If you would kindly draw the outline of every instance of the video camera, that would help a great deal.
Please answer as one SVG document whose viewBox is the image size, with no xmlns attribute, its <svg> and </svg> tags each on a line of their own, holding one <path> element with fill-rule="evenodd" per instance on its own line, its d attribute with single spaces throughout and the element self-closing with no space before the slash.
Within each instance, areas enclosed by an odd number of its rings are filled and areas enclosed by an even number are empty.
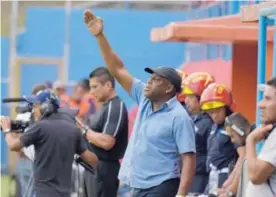
<svg viewBox="0 0 276 197">
<path fill-rule="evenodd" d="M 26 128 L 30 125 L 30 120 L 27 121 L 23 120 L 11 120 L 11 130 L 16 132 L 23 133 Z M 24 105 L 18 106 L 17 106 L 15 110 L 17 114 L 23 114 L 28 112 L 31 113 L 33 108 L 33 105 L 29 103 L 25 103 Z M 2 101 L 2 103 L 6 103 L 21 102 L 25 102 L 27 101 L 23 98 L 3 98 Z M 2 128 L 1 129 L 2 131 Z"/>
</svg>

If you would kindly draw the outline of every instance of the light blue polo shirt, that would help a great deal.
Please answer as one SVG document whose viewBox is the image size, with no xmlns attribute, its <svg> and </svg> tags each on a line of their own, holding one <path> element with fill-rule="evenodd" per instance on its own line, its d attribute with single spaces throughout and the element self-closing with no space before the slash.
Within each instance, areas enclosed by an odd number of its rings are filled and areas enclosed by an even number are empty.
<svg viewBox="0 0 276 197">
<path fill-rule="evenodd" d="M 165 103 L 160 110 L 153 112 L 152 108 L 152 104 L 144 95 L 144 83 L 138 79 L 134 79 L 130 95 L 137 103 L 139 107 L 133 130 L 133 132 L 126 151 L 119 174 L 119 180 L 133 188 L 146 189 L 160 184 L 169 179 L 180 177 L 180 154 L 190 152 L 195 152 L 195 133 L 193 123 L 186 111 L 177 100 L 175 96 Z"/>
</svg>

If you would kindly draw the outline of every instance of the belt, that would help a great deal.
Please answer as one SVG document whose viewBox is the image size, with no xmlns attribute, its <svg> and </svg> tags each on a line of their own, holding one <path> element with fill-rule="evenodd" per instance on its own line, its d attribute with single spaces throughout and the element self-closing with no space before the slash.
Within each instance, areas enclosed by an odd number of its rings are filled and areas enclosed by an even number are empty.
<svg viewBox="0 0 276 197">
<path fill-rule="evenodd" d="M 227 167 L 220 169 L 216 169 L 218 168 L 211 163 L 210 165 L 211 171 L 217 171 L 219 174 L 224 173 L 229 173 L 229 168 Z"/>
</svg>

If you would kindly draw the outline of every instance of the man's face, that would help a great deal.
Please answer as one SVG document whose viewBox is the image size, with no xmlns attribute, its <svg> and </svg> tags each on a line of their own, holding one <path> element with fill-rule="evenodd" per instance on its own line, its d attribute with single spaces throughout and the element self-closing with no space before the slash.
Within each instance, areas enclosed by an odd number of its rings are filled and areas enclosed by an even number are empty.
<svg viewBox="0 0 276 197">
<path fill-rule="evenodd" d="M 42 105 L 38 104 L 33 104 L 33 110 L 34 120 L 37 121 L 41 118 L 42 115 L 40 111 L 40 106 Z"/>
<path fill-rule="evenodd" d="M 104 82 L 98 77 L 92 77 L 94 78 L 90 78 L 89 83 L 90 81 L 90 92 L 95 99 L 99 102 L 105 102 L 108 97 L 108 96 L 112 91 L 112 86 L 111 82 Z"/>
<path fill-rule="evenodd" d="M 200 104 L 197 97 L 195 96 L 197 95 L 186 95 L 185 102 L 187 108 L 189 112 L 193 113 L 201 111 L 200 110 Z"/>
<path fill-rule="evenodd" d="M 86 93 L 85 89 L 81 86 L 80 85 L 76 85 L 73 89 L 71 97 L 73 100 L 78 101 L 82 100 Z"/>
<path fill-rule="evenodd" d="M 144 94 L 149 100 L 153 101 L 157 101 L 161 99 L 165 96 L 169 94 L 173 87 L 172 86 L 168 80 L 154 73 L 153 73 L 149 79 L 144 89 Z"/>
<path fill-rule="evenodd" d="M 272 124 L 276 122 L 276 88 L 275 88 L 272 86 L 266 86 L 265 90 L 263 94 L 263 98 L 258 104 L 259 109 L 260 107 L 261 113 L 261 115 L 260 113 L 262 123 L 267 124 Z"/>
<path fill-rule="evenodd" d="M 221 108 L 217 108 L 206 111 L 209 115 L 215 124 L 220 124 L 224 122 L 226 116 L 226 112 L 225 107 L 219 107 Z"/>
</svg>

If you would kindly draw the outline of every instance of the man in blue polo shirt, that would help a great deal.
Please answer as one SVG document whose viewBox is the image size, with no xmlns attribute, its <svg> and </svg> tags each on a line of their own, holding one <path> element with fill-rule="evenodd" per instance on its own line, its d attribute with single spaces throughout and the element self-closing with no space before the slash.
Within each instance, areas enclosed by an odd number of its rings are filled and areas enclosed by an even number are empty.
<svg viewBox="0 0 276 197">
<path fill-rule="evenodd" d="M 164 67 L 160 67 L 155 69 L 146 68 L 145 71 L 152 74 L 146 84 L 130 75 L 122 62 L 112 49 L 109 44 L 103 33 L 103 21 L 95 16 L 89 9 L 84 12 L 84 19 L 90 33 L 95 36 L 106 64 L 110 72 L 137 103 L 139 108 L 132 135 L 127 149 L 124 158 L 119 175 L 120 180 L 129 185 L 133 190 L 132 197 L 172 197 L 177 196 L 179 197 L 186 196 L 189 186 L 195 171 L 195 140 L 194 127 L 192 121 L 185 110 L 177 100 L 176 95 L 181 89 L 181 79 L 177 72 L 173 69 Z M 180 159 L 183 163 L 183 168 L 180 167 Z"/>
</svg>

